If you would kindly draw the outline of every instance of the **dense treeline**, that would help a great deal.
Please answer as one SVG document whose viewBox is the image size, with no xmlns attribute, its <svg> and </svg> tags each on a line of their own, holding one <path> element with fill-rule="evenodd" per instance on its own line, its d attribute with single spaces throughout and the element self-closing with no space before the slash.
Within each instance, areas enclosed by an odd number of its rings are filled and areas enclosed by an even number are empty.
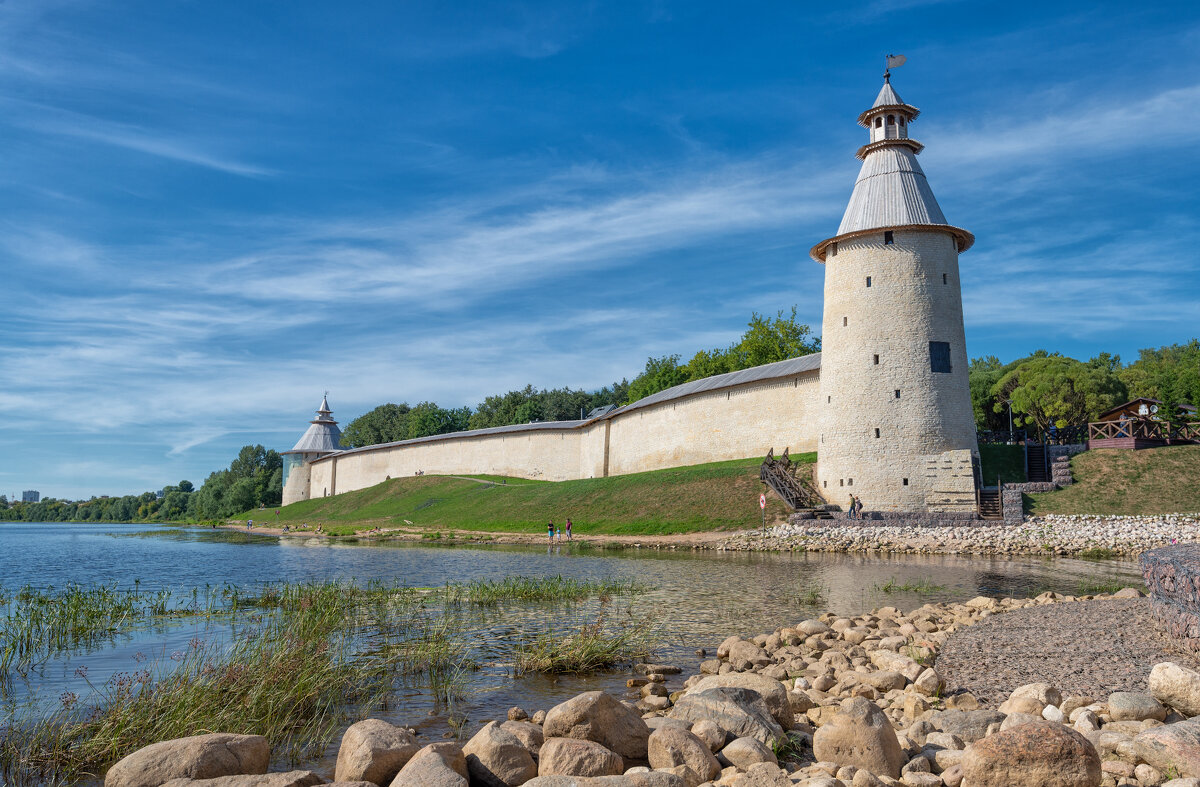
<svg viewBox="0 0 1200 787">
<path fill-rule="evenodd" d="M 282 494 L 282 462 L 279 454 L 260 445 L 244 446 L 228 469 L 212 473 L 201 488 L 196 490 L 191 482 L 186 480 L 158 491 L 119 497 L 95 497 L 81 502 L 46 498 L 37 503 L 11 502 L 0 494 L 0 521 L 22 521 L 53 522 L 64 521 L 91 522 L 198 521 L 220 519 L 257 507 L 279 505 Z"/>
<path fill-rule="evenodd" d="M 1100 413 L 1133 398 L 1146 397 L 1161 400 L 1165 406 L 1159 413 L 1168 420 L 1181 420 L 1189 415 L 1178 410 L 1179 404 L 1200 404 L 1200 340 L 1194 339 L 1187 343 L 1141 350 L 1138 359 L 1124 366 L 1119 356 L 1103 353 L 1085 362 L 1041 350 L 1028 357 L 1003 364 L 994 356 L 972 359 L 969 370 L 970 388 L 976 423 L 980 429 L 1008 430 L 1008 405 L 1011 401 L 1014 428 L 1027 428 L 1037 433 L 1096 420 Z"/>
<path fill-rule="evenodd" d="M 710 376 L 797 357 L 819 351 L 819 339 L 812 336 L 810 326 L 797 323 L 797 311 L 794 305 L 788 315 L 781 311 L 773 318 L 754 313 L 742 338 L 728 347 L 698 351 L 687 363 L 680 363 L 680 354 L 649 358 L 642 372 L 631 381 L 626 379 L 592 392 L 567 388 L 539 390 L 532 386 L 486 397 L 473 411 L 467 407 L 447 411 L 428 401 L 411 408 L 406 404 L 384 404 L 350 422 L 343 432 L 342 443 L 350 448 L 460 431 L 543 421 L 573 420 L 601 406 L 628 404 L 676 385 Z"/>
</svg>

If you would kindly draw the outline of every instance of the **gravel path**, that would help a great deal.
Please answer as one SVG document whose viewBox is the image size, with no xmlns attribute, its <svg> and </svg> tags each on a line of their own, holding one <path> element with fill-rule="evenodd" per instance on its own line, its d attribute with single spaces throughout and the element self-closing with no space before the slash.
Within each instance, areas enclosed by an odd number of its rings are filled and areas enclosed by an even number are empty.
<svg viewBox="0 0 1200 787">
<path fill-rule="evenodd" d="M 1200 660 L 1178 647 L 1151 616 L 1149 600 L 1144 598 L 1052 604 L 999 614 L 950 635 L 937 660 L 936 667 L 950 691 L 966 688 L 984 705 L 994 709 L 1017 687 L 1034 682 L 1048 682 L 1060 689 L 1064 695 L 1077 694 L 1103 700 L 1113 691 L 1146 691 L 1149 672 L 1156 663 L 1169 660 L 1200 670 Z"/>
</svg>

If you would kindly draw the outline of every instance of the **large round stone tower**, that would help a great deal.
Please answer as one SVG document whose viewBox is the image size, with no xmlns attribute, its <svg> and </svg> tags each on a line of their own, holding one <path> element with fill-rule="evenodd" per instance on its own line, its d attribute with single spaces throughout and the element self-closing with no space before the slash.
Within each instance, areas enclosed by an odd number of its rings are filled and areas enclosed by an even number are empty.
<svg viewBox="0 0 1200 787">
<path fill-rule="evenodd" d="M 827 500 L 845 507 L 851 494 L 861 497 L 866 510 L 927 511 L 974 511 L 978 448 L 969 392 L 958 258 L 975 240 L 970 233 L 947 223 L 916 158 L 924 147 L 907 133 L 920 110 L 902 101 L 886 77 L 875 103 L 857 119 L 869 131 L 870 141 L 856 152 L 863 164 L 837 234 L 811 249 L 812 258 L 826 265 L 819 406 L 823 409 L 818 446 L 817 486 Z"/>
</svg>

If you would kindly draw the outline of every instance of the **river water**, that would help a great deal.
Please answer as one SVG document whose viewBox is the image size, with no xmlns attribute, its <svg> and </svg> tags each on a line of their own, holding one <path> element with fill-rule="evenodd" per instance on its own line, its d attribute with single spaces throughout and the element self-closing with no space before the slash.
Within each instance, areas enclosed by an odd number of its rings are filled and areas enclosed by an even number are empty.
<svg viewBox="0 0 1200 787">
<path fill-rule="evenodd" d="M 580 544 L 553 547 L 433 545 L 405 542 L 333 542 L 318 538 L 256 536 L 233 531 L 170 527 L 147 530 L 145 525 L 0 524 L 0 586 L 10 592 L 26 585 L 60 588 L 69 583 L 137 586 L 145 590 L 168 588 L 185 594 L 198 587 L 232 584 L 253 590 L 265 583 L 338 579 L 361 582 L 376 579 L 417 587 L 513 576 L 564 576 L 582 579 L 631 578 L 654 588 L 622 607 L 622 614 L 655 620 L 662 645 L 655 660 L 677 664 L 688 674 L 697 670 L 697 648 L 712 649 L 729 634 L 756 635 L 827 610 L 850 615 L 888 604 L 906 610 L 931 601 L 963 600 L 979 595 L 1028 596 L 1051 590 L 1078 595 L 1089 582 L 1142 584 L 1135 563 L 1025 558 L 1005 559 L 947 556 L 732 553 L 638 549 L 593 549 Z M 483 622 L 476 633 L 486 662 L 457 711 L 468 717 L 468 732 L 516 704 L 532 712 L 589 689 L 623 690 L 628 670 L 604 675 L 512 678 L 503 660 L 507 644 L 598 614 L 596 601 L 564 607 L 507 605 Z M 223 624 L 191 622 L 119 632 L 90 649 L 57 656 L 26 677 L 9 695 L 45 708 L 64 691 L 81 691 L 80 667 L 95 686 L 117 672 L 132 671 L 147 658 L 163 658 L 186 647 L 193 638 L 218 639 L 229 634 Z M 419 728 L 432 739 L 445 731 L 446 709 L 436 705 L 418 685 L 399 690 L 397 700 L 377 716 Z M 801 595 L 813 588 L 822 594 L 816 608 L 802 604 Z M 891 585 L 925 585 L 924 592 L 886 592 Z M 322 765 L 336 752 L 335 741 Z"/>
</svg>

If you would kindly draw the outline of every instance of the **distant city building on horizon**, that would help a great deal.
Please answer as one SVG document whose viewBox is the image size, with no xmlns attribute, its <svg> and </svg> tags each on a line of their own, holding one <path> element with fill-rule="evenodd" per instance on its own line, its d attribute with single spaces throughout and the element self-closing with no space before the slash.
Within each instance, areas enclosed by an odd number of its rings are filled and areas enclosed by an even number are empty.
<svg viewBox="0 0 1200 787">
<path fill-rule="evenodd" d="M 21 500 L 25 503 L 35 503 L 40 502 L 40 492 L 36 490 L 26 490 L 21 493 Z"/>
</svg>

